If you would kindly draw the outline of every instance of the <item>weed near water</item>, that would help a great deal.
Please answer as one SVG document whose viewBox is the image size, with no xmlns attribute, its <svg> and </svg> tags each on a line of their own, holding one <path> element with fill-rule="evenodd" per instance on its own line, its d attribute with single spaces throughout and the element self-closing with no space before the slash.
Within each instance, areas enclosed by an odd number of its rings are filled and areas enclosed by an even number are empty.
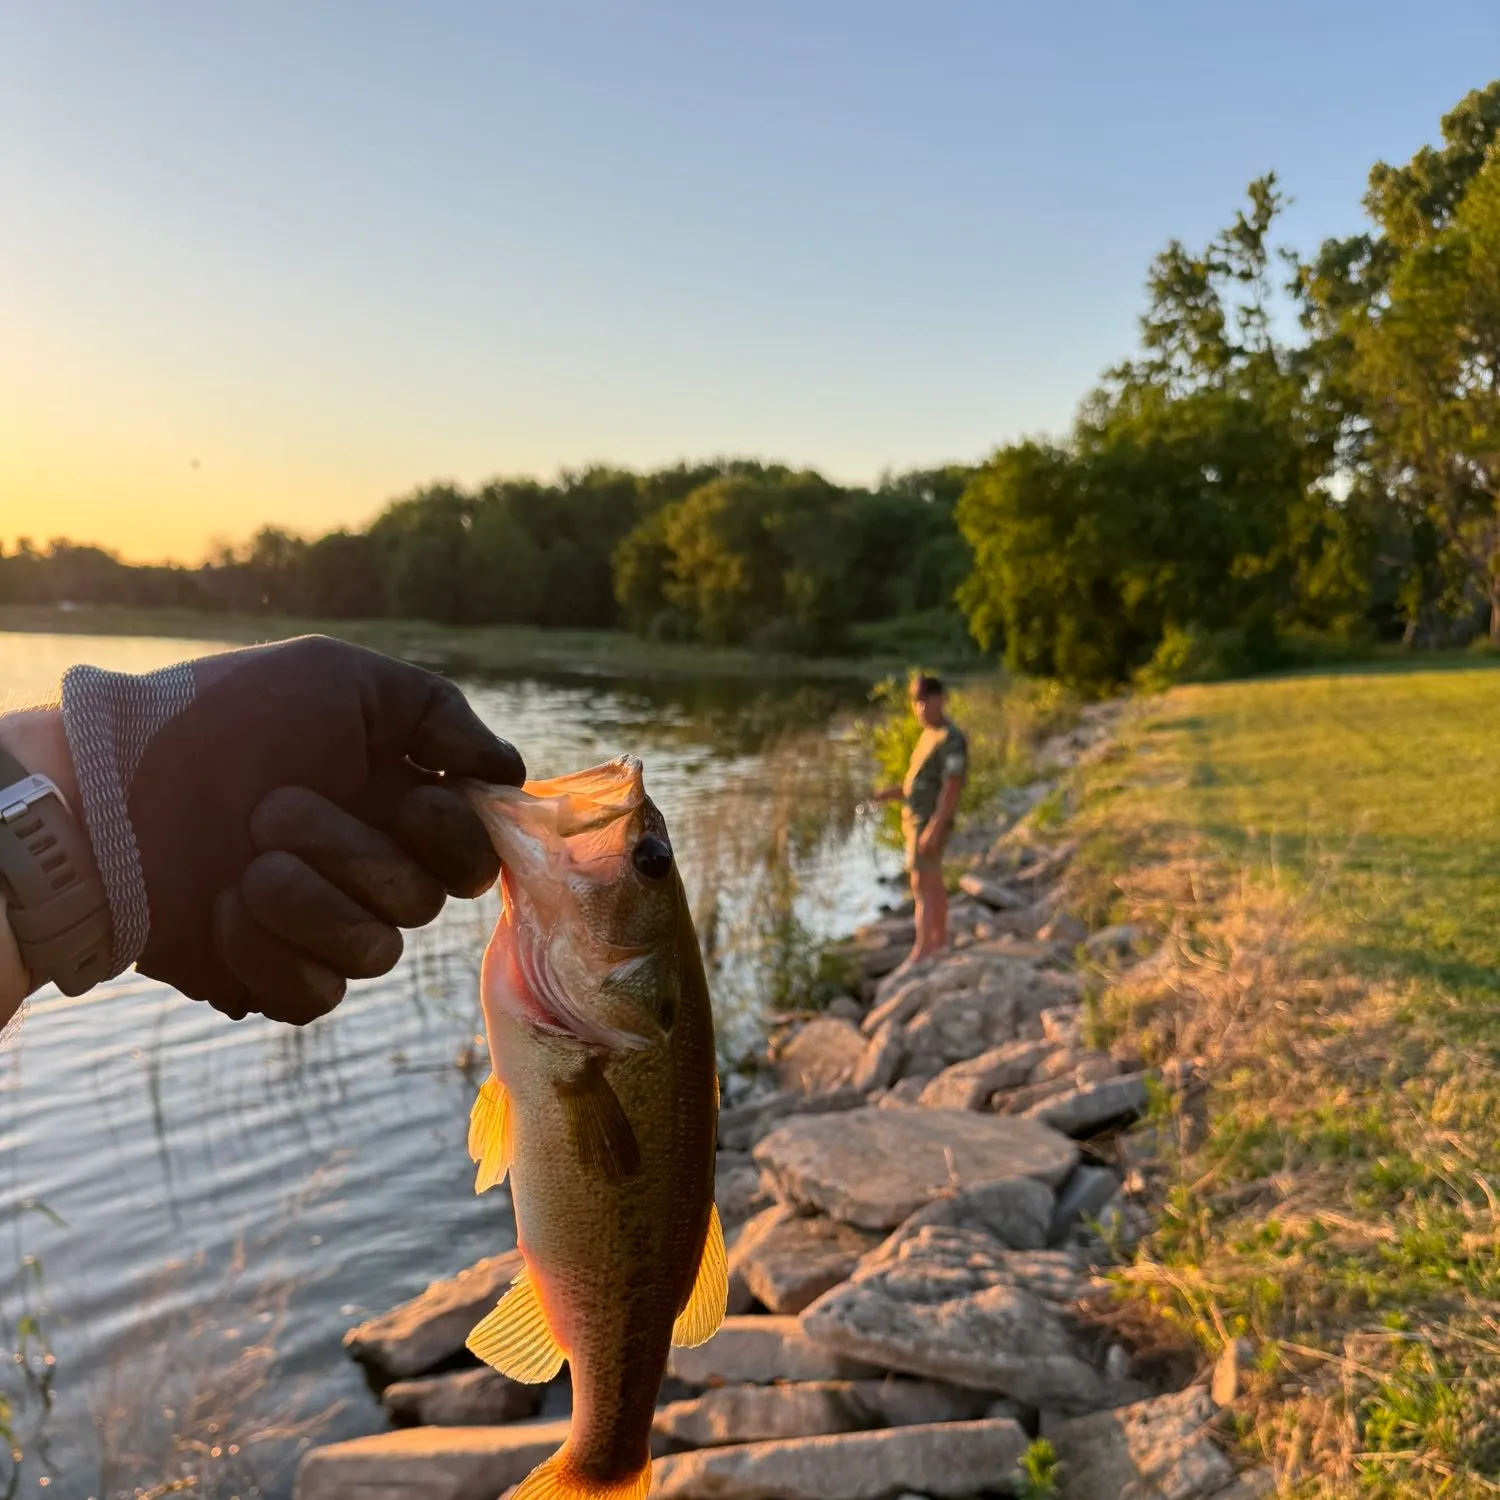
<svg viewBox="0 0 1500 1500">
<path fill-rule="evenodd" d="M 1500 799 L 1488 761 L 1500 730 L 1500 677 L 1476 670 L 1318 677 L 1190 689 L 1138 706 L 1127 734 L 1130 759 L 1092 773 L 1075 828 L 1085 839 L 1075 897 L 1090 914 L 1141 920 L 1165 938 L 1158 954 L 1104 990 L 1099 1016 L 1121 1045 L 1178 1069 L 1186 1087 L 1160 1096 L 1156 1117 L 1138 1139 L 1143 1173 L 1161 1225 L 1122 1277 L 1129 1312 L 1212 1356 L 1234 1337 L 1249 1336 L 1258 1353 L 1231 1421 L 1249 1454 L 1274 1466 L 1286 1494 L 1467 1497 L 1500 1493 L 1500 974 L 1500 895 L 1491 868 L 1500 833 Z"/>
</svg>

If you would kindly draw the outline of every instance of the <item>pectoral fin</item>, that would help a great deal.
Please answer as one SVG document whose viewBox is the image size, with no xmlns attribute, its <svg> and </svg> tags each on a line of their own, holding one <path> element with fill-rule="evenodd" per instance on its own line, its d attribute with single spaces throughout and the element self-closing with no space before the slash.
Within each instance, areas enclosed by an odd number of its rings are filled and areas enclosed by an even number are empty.
<svg viewBox="0 0 1500 1500">
<path fill-rule="evenodd" d="M 494 1309 L 470 1333 L 465 1346 L 479 1359 L 512 1379 L 524 1383 L 545 1383 L 556 1375 L 567 1356 L 554 1335 L 528 1269 L 523 1269 Z"/>
<path fill-rule="evenodd" d="M 674 1323 L 671 1343 L 678 1347 L 694 1347 L 707 1341 L 717 1332 L 725 1317 L 728 1295 L 727 1255 L 719 1213 L 715 1204 L 711 1210 L 707 1236 L 695 1283 L 687 1301 Z"/>
<path fill-rule="evenodd" d="M 639 1171 L 641 1164 L 640 1147 L 628 1117 L 596 1058 L 590 1057 L 579 1074 L 570 1080 L 556 1082 L 555 1087 L 563 1106 L 571 1141 L 581 1160 L 609 1181 L 618 1181 Z"/>
<path fill-rule="evenodd" d="M 512 1150 L 511 1112 L 509 1096 L 497 1077 L 491 1075 L 479 1092 L 471 1112 L 468 1146 L 471 1159 L 478 1164 L 474 1191 L 479 1194 L 503 1182 L 511 1164 Z"/>
</svg>

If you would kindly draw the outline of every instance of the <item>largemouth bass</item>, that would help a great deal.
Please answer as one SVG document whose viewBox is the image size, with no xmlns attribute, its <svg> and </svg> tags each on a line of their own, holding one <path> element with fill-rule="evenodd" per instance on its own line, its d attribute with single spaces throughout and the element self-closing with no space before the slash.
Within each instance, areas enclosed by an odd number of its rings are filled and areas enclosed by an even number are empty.
<svg viewBox="0 0 1500 1500">
<path fill-rule="evenodd" d="M 563 1448 L 522 1482 L 515 1500 L 638 1500 L 650 1486 L 650 1425 L 670 1346 L 701 1344 L 720 1327 L 727 1300 L 727 1261 L 713 1196 L 718 1096 L 713 1024 L 700 952 L 663 818 L 644 792 L 640 761 L 626 756 L 575 775 L 513 787 L 469 788 L 502 861 L 502 913 L 483 960 L 482 999 L 493 1073 L 475 1102 L 468 1140 L 480 1193 L 509 1177 L 524 1268 L 497 1306 L 470 1334 L 469 1350 L 496 1369 L 524 1383 L 550 1380 L 568 1360 L 574 1397 L 570 1434 Z"/>
</svg>

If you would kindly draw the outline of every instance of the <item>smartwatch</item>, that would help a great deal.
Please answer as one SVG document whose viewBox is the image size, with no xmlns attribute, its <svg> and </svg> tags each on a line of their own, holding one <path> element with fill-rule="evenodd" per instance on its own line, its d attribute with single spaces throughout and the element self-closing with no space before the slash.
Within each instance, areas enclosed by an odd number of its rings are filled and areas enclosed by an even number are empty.
<svg viewBox="0 0 1500 1500">
<path fill-rule="evenodd" d="M 29 773 L 12 755 L 0 748 L 0 889 L 6 900 L 5 916 L 18 942 L 22 961 L 34 985 L 51 980 L 65 995 L 80 995 L 108 976 L 112 945 L 112 925 L 106 893 L 95 867 L 87 834 L 73 817 L 60 791 L 48 777 Z"/>
</svg>

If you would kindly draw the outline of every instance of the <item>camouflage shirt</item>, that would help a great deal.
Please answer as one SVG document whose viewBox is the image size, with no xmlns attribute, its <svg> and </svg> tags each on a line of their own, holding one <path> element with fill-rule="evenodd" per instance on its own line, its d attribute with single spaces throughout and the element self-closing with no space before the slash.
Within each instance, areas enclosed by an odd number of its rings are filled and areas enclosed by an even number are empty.
<svg viewBox="0 0 1500 1500">
<path fill-rule="evenodd" d="M 966 737 L 951 721 L 938 728 L 925 728 L 913 752 L 903 787 L 903 795 L 909 820 L 919 827 L 924 826 L 935 814 L 944 782 L 949 778 L 966 776 L 968 754 Z"/>
</svg>

